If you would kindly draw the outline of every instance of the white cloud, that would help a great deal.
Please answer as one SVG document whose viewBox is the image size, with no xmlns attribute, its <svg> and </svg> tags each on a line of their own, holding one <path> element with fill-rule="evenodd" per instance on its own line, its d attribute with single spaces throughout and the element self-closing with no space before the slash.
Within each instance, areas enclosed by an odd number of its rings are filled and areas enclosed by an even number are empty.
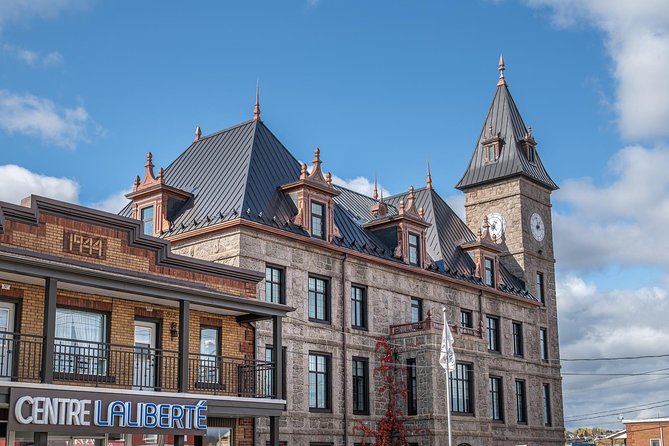
<svg viewBox="0 0 669 446">
<path fill-rule="evenodd" d="M 374 187 L 374 183 L 367 178 L 361 176 L 348 180 L 343 179 L 333 174 L 332 179 L 333 183 L 367 196 L 372 196 Z M 379 194 L 383 194 L 384 197 L 388 197 L 392 194 L 379 183 L 377 189 Z"/>
<path fill-rule="evenodd" d="M 460 193 L 456 194 L 450 195 L 443 197 L 445 202 L 449 205 L 454 212 L 459 216 L 461 220 L 466 221 L 465 211 L 464 204 L 464 194 Z"/>
<path fill-rule="evenodd" d="M 89 204 L 90 207 L 104 211 L 116 214 L 124 208 L 130 201 L 124 196 L 132 191 L 129 189 L 115 193 L 100 201 Z"/>
<path fill-rule="evenodd" d="M 32 67 L 49 67 L 62 64 L 64 60 L 63 56 L 58 52 L 51 52 L 43 55 L 39 52 L 26 49 L 9 44 L 3 44 L 3 51 L 13 57 L 14 57 Z"/>
<path fill-rule="evenodd" d="M 44 196 L 68 202 L 77 202 L 79 195 L 79 184 L 72 179 L 55 177 L 35 173 L 16 165 L 0 165 L 0 200 L 9 202 L 19 204 L 22 199 L 32 194 Z"/>
<path fill-rule="evenodd" d="M 86 0 L 2 0 L 0 3 L 0 27 L 8 23 L 23 23 L 34 18 L 45 19 L 55 19 L 63 12 L 67 12 L 84 9 L 92 3 Z"/>
<path fill-rule="evenodd" d="M 661 0 L 525 0 L 529 5 L 549 7 L 553 13 L 554 22 L 560 26 L 570 26 L 583 22 L 605 32 L 607 50 L 614 62 L 613 74 L 617 83 L 616 101 L 615 106 L 619 115 L 619 127 L 623 136 L 630 138 L 646 138 L 669 135 L 669 128 L 666 124 L 669 120 L 669 84 L 665 80 L 669 67 L 669 2 Z"/>
<path fill-rule="evenodd" d="M 45 142 L 72 149 L 82 142 L 88 142 L 91 133 L 101 133 L 101 129 L 92 120 L 83 106 L 77 106 L 73 108 L 60 107 L 50 100 L 27 94 L 23 95 L 0 89 L 0 129 L 10 134 L 19 134 L 38 137 Z"/>
</svg>

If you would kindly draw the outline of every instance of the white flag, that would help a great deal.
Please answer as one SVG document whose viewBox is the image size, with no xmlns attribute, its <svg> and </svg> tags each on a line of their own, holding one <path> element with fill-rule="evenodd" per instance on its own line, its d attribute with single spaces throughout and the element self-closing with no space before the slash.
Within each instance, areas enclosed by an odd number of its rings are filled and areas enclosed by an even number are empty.
<svg viewBox="0 0 669 446">
<path fill-rule="evenodd" d="M 441 352 L 439 362 L 446 372 L 455 370 L 456 359 L 453 347 L 454 340 L 453 338 L 445 316 L 445 310 L 444 313 L 444 325 L 442 337 Z"/>
</svg>

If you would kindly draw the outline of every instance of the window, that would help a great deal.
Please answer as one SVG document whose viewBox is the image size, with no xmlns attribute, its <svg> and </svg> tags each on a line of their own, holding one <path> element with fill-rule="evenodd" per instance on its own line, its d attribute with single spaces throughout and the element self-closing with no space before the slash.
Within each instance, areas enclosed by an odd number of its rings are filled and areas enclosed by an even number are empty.
<svg viewBox="0 0 669 446">
<path fill-rule="evenodd" d="M 471 311 L 469 310 L 461 310 L 461 319 L 460 323 L 461 327 L 466 328 L 473 328 L 473 315 Z"/>
<path fill-rule="evenodd" d="M 140 218 L 143 223 L 144 234 L 149 235 L 154 235 L 154 206 L 148 206 L 141 209 L 140 214 Z"/>
<path fill-rule="evenodd" d="M 659 439 L 651 439 L 650 442 L 650 446 L 660 446 L 661 444 Z"/>
<path fill-rule="evenodd" d="M 545 328 L 540 328 L 540 354 L 541 360 L 546 361 L 548 361 L 548 355 L 547 334 L 547 329 Z"/>
<path fill-rule="evenodd" d="M 456 368 L 451 377 L 450 383 L 451 405 L 451 411 L 455 413 L 460 413 L 473 414 L 473 368 L 472 364 L 456 363 Z"/>
<path fill-rule="evenodd" d="M 312 202 L 311 205 L 311 235 L 318 238 L 325 239 L 326 230 L 325 223 L 325 207 L 322 203 Z"/>
<path fill-rule="evenodd" d="M 423 320 L 423 310 L 422 299 L 418 298 L 411 298 L 411 322 L 419 322 Z"/>
<path fill-rule="evenodd" d="M 54 358 L 54 372 L 90 375 L 107 375 L 107 349 L 105 344 L 107 328 L 107 318 L 106 314 L 68 308 L 56 308 Z"/>
<path fill-rule="evenodd" d="M 329 322 L 329 284 L 327 280 L 314 277 L 309 277 L 309 289 L 308 293 L 309 319 L 313 321 L 324 322 Z"/>
<path fill-rule="evenodd" d="M 489 351 L 500 352 L 499 331 L 499 318 L 490 316 L 487 316 L 487 335 L 488 349 Z"/>
<path fill-rule="evenodd" d="M 352 372 L 353 394 L 353 414 L 366 414 L 369 412 L 368 403 L 368 388 L 369 384 L 368 375 L 368 360 L 365 358 L 360 358 L 354 357 L 352 361 Z"/>
<path fill-rule="evenodd" d="M 329 355 L 317 353 L 309 353 L 308 361 L 309 373 L 309 409 L 315 411 L 326 411 L 330 409 L 330 388 L 329 373 L 330 359 Z"/>
<path fill-rule="evenodd" d="M 267 302 L 279 303 L 283 304 L 285 303 L 283 287 L 284 279 L 284 270 L 281 268 L 267 265 L 266 268 L 265 291 L 265 298 Z"/>
<path fill-rule="evenodd" d="M 536 153 L 536 149 L 533 145 L 529 144 L 528 145 L 527 149 L 528 151 L 528 161 L 532 163 L 535 163 Z"/>
<path fill-rule="evenodd" d="M 545 426 L 551 426 L 552 423 L 551 418 L 550 389 L 549 384 L 543 384 L 542 387 L 543 412 L 543 422 Z"/>
<path fill-rule="evenodd" d="M 414 265 L 420 265 L 420 255 L 419 240 L 420 240 L 419 236 L 413 233 L 408 233 L 409 257 L 409 264 Z"/>
<path fill-rule="evenodd" d="M 199 382 L 209 384 L 220 384 L 219 346 L 220 332 L 219 328 L 211 327 L 200 327 L 200 349 L 199 372 Z"/>
<path fill-rule="evenodd" d="M 489 379 L 490 409 L 490 413 L 492 420 L 497 421 L 503 421 L 503 407 L 502 384 L 502 378 L 498 377 L 492 377 L 492 375 Z"/>
<path fill-rule="evenodd" d="M 521 380 L 516 380 L 515 383 L 516 405 L 516 411 L 517 417 L 516 419 L 518 423 L 527 423 L 526 393 L 525 388 L 525 382 Z"/>
<path fill-rule="evenodd" d="M 538 298 L 541 303 L 545 304 L 544 282 L 544 276 L 542 272 L 537 272 L 536 275 L 536 297 Z"/>
<path fill-rule="evenodd" d="M 273 375 L 274 369 L 270 368 L 264 373 L 260 372 L 264 375 L 262 378 L 265 382 L 265 395 L 274 396 L 273 383 Z M 282 393 L 279 397 L 286 400 L 286 347 L 282 347 Z M 272 345 L 266 345 L 265 352 L 265 361 L 270 362 L 274 362 L 274 349 Z"/>
<path fill-rule="evenodd" d="M 523 338 L 522 323 L 518 322 L 512 322 L 513 346 L 513 350 L 514 356 L 523 357 L 524 353 L 523 344 Z"/>
<path fill-rule="evenodd" d="M 485 155 L 485 160 L 488 161 L 495 161 L 496 159 L 496 155 L 495 144 L 489 144 L 485 146 L 484 145 Z"/>
<path fill-rule="evenodd" d="M 365 329 L 367 326 L 367 309 L 366 288 L 358 286 L 352 286 L 351 291 L 351 323 L 352 327 Z"/>
<path fill-rule="evenodd" d="M 416 358 L 407 359 L 407 411 L 408 415 L 417 415 L 417 406 L 418 402 L 417 395 L 417 381 Z"/>
<path fill-rule="evenodd" d="M 488 257 L 484 257 L 484 282 L 486 286 L 495 287 L 495 277 L 494 264 L 494 260 Z"/>
</svg>

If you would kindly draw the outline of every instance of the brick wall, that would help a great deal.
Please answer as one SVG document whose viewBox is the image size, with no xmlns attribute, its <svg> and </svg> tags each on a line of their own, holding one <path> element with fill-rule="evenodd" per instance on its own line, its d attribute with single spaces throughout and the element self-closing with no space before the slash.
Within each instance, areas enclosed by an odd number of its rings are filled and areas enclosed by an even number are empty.
<svg viewBox="0 0 669 446">
<path fill-rule="evenodd" d="M 669 420 L 665 420 L 662 422 L 651 421 L 638 423 L 630 422 L 625 423 L 627 434 L 627 446 L 651 446 L 650 440 L 661 440 L 660 428 L 661 426 L 665 444 L 669 441 Z"/>
</svg>

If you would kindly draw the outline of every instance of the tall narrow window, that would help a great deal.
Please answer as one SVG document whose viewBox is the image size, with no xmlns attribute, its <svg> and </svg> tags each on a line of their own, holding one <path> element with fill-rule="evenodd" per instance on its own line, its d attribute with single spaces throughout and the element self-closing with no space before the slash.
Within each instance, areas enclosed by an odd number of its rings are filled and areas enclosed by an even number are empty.
<svg viewBox="0 0 669 446">
<path fill-rule="evenodd" d="M 546 361 L 548 360 L 548 354 L 547 333 L 547 329 L 545 328 L 540 328 L 540 350 L 541 360 Z"/>
<path fill-rule="evenodd" d="M 280 303 L 285 304 L 283 289 L 283 279 L 284 269 L 267 265 L 266 268 L 265 295 L 266 302 Z"/>
<path fill-rule="evenodd" d="M 411 322 L 418 322 L 423 320 L 423 310 L 422 299 L 418 298 L 411 298 Z"/>
<path fill-rule="evenodd" d="M 308 293 L 309 319 L 313 321 L 322 322 L 329 322 L 329 298 L 328 281 L 324 279 L 313 277 L 309 277 L 309 289 Z"/>
<path fill-rule="evenodd" d="M 462 413 L 473 414 L 473 368 L 472 364 L 460 363 L 456 363 L 456 368 L 454 373 L 452 373 L 450 381 L 451 403 L 451 411 L 455 413 Z"/>
<path fill-rule="evenodd" d="M 485 153 L 485 160 L 491 162 L 496 160 L 496 157 L 495 144 L 489 144 L 484 147 Z"/>
<path fill-rule="evenodd" d="M 368 405 L 368 396 L 369 392 L 368 388 L 369 384 L 368 373 L 368 360 L 365 358 L 360 358 L 354 357 L 352 363 L 353 404 L 353 414 L 367 414 L 369 410 Z"/>
<path fill-rule="evenodd" d="M 417 383 L 416 358 L 407 359 L 407 407 L 408 415 L 416 415 L 418 402 L 417 395 Z"/>
<path fill-rule="evenodd" d="M 544 278 L 544 276 L 542 272 L 537 272 L 536 275 L 536 291 L 537 295 L 536 296 L 537 298 L 540 302 L 545 304 Z"/>
<path fill-rule="evenodd" d="M 200 332 L 200 349 L 199 372 L 199 382 L 209 384 L 218 384 L 220 379 L 220 368 L 219 359 L 220 346 L 219 342 L 220 336 L 220 329 L 212 327 L 201 327 Z"/>
<path fill-rule="evenodd" d="M 543 414 L 543 422 L 545 426 L 551 426 L 552 424 L 551 406 L 550 397 L 550 388 L 549 384 L 544 383 L 542 386 L 542 392 Z"/>
<path fill-rule="evenodd" d="M 512 322 L 513 346 L 513 350 L 514 356 L 520 357 L 524 356 L 523 336 L 522 323 L 518 322 Z"/>
<path fill-rule="evenodd" d="M 517 419 L 517 423 L 527 423 L 526 393 L 525 388 L 525 382 L 521 380 L 516 380 L 515 383 L 516 405 Z"/>
<path fill-rule="evenodd" d="M 318 238 L 325 239 L 326 230 L 325 223 L 325 207 L 322 203 L 312 202 L 311 205 L 311 235 Z"/>
<path fill-rule="evenodd" d="M 351 291 L 351 321 L 352 327 L 363 329 L 367 328 L 367 309 L 366 288 L 358 286 L 352 286 Z"/>
<path fill-rule="evenodd" d="M 461 319 L 460 323 L 461 327 L 466 328 L 473 328 L 473 315 L 471 311 L 469 310 L 461 310 Z"/>
<path fill-rule="evenodd" d="M 107 350 L 106 346 L 107 316 L 101 313 L 64 308 L 57 308 L 55 326 L 54 365 L 54 372 L 88 375 L 105 375 L 107 371 Z"/>
<path fill-rule="evenodd" d="M 140 218 L 143 223 L 144 234 L 150 235 L 154 235 L 154 206 L 148 206 L 141 209 L 140 214 Z"/>
<path fill-rule="evenodd" d="M 491 418 L 495 421 L 503 421 L 503 407 L 502 384 L 502 379 L 499 377 L 492 377 L 492 375 L 489 379 L 490 409 Z"/>
<path fill-rule="evenodd" d="M 408 233 L 409 257 L 409 264 L 414 265 L 420 265 L 420 252 L 419 243 L 420 237 L 413 233 Z"/>
<path fill-rule="evenodd" d="M 308 362 L 309 360 L 309 406 L 310 410 L 321 411 L 325 411 L 330 409 L 330 391 L 329 368 L 329 355 L 314 353 L 309 353 Z"/>
<path fill-rule="evenodd" d="M 484 284 L 491 287 L 495 287 L 495 281 L 494 260 L 492 259 L 484 256 Z"/>
<path fill-rule="evenodd" d="M 535 163 L 536 157 L 536 149 L 532 144 L 528 145 L 528 161 L 532 163 Z"/>
<path fill-rule="evenodd" d="M 487 322 L 487 335 L 488 349 L 489 351 L 498 352 L 500 351 L 500 345 L 499 338 L 500 340 L 499 329 L 499 318 L 490 316 L 487 316 L 486 320 Z"/>
</svg>

